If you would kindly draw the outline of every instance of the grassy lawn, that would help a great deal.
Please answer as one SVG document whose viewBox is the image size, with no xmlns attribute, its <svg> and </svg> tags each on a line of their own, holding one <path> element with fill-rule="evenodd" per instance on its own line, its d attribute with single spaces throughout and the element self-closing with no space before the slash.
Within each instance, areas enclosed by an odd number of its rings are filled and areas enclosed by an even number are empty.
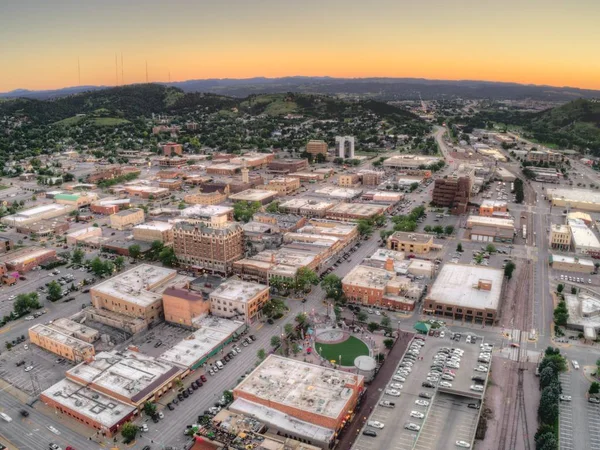
<svg viewBox="0 0 600 450">
<path fill-rule="evenodd" d="M 5 185 L 0 184 L 0 190 L 8 189 L 10 187 Z"/>
<path fill-rule="evenodd" d="M 95 118 L 90 121 L 94 126 L 102 127 L 103 126 L 114 126 L 129 123 L 129 121 L 125 119 L 105 117 L 106 118 Z"/>
<path fill-rule="evenodd" d="M 316 350 L 326 359 L 330 361 L 335 360 L 337 364 L 340 354 L 342 359 L 342 365 L 347 366 L 353 365 L 355 358 L 362 355 L 369 355 L 369 351 L 367 345 L 358 338 L 352 336 L 344 342 L 336 344 L 328 344 L 316 343 Z"/>
</svg>

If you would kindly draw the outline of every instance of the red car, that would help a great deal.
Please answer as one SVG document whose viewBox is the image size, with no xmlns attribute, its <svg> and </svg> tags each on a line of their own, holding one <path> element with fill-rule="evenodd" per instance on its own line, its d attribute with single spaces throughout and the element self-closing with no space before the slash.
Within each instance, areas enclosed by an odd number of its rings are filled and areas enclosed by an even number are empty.
<svg viewBox="0 0 600 450">
<path fill-rule="evenodd" d="M 312 348 L 308 347 L 310 348 L 307 348 L 307 354 L 311 354 L 312 352 Z"/>
<path fill-rule="evenodd" d="M 207 378 L 203 375 L 201 375 L 200 378 L 203 382 L 207 382 Z"/>
</svg>

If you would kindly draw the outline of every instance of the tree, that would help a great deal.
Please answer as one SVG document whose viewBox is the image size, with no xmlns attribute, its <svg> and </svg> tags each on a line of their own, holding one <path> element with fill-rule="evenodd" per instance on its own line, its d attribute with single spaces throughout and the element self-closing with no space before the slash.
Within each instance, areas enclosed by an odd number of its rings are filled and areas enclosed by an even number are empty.
<svg viewBox="0 0 600 450">
<path fill-rule="evenodd" d="M 104 275 L 106 268 L 103 262 L 99 257 L 95 257 L 90 263 L 90 267 L 92 271 L 95 275 L 100 277 Z"/>
<path fill-rule="evenodd" d="M 600 383 L 596 382 L 592 382 L 589 389 L 588 393 L 591 395 L 594 395 L 600 393 Z"/>
<path fill-rule="evenodd" d="M 262 348 L 257 351 L 257 356 L 261 361 L 265 359 L 266 357 L 266 351 Z"/>
<path fill-rule="evenodd" d="M 389 350 L 393 347 L 394 341 L 395 340 L 391 339 L 388 338 L 383 341 L 384 346 Z"/>
<path fill-rule="evenodd" d="M 278 213 L 279 211 L 279 202 L 275 201 L 272 201 L 266 208 L 266 212 L 271 213 Z"/>
<path fill-rule="evenodd" d="M 359 311 L 357 315 L 357 320 L 360 322 L 366 322 L 368 319 L 368 314 L 362 311 Z"/>
<path fill-rule="evenodd" d="M 312 270 L 306 267 L 302 267 L 297 271 L 296 280 L 296 289 L 300 291 L 304 291 L 308 290 L 311 285 L 317 285 L 319 281 L 319 278 L 316 273 Z"/>
<path fill-rule="evenodd" d="M 145 401 L 143 409 L 144 409 L 144 413 L 149 416 L 152 417 L 157 414 L 157 409 L 156 404 L 150 401 Z"/>
<path fill-rule="evenodd" d="M 160 254 L 165 247 L 163 243 L 159 240 L 156 240 L 152 242 L 150 250 L 147 253 L 147 257 L 151 259 L 152 260 L 156 260 L 158 259 Z"/>
<path fill-rule="evenodd" d="M 477 265 L 482 263 L 484 258 L 483 257 L 481 254 L 476 254 L 478 255 L 475 255 L 474 259 Z"/>
<path fill-rule="evenodd" d="M 454 231 L 454 226 L 449 225 L 444 228 L 444 230 L 446 235 L 451 235 Z"/>
<path fill-rule="evenodd" d="M 367 326 L 368 330 L 373 333 L 374 332 L 379 329 L 379 324 L 375 322 L 370 322 Z"/>
<path fill-rule="evenodd" d="M 539 417 L 543 423 L 551 424 L 555 423 L 555 422 L 558 417 L 558 395 L 555 390 L 552 386 L 548 386 L 542 390 L 538 412 Z"/>
<path fill-rule="evenodd" d="M 463 252 L 463 248 L 461 243 L 458 243 L 457 248 L 456 246 L 456 251 L 459 252 Z"/>
<path fill-rule="evenodd" d="M 139 245 L 137 244 L 132 244 L 132 245 L 128 247 L 128 250 L 129 256 L 133 258 L 133 259 L 137 259 L 140 257 L 141 253 L 141 249 Z"/>
<path fill-rule="evenodd" d="M 115 258 L 114 262 L 115 268 L 116 266 L 117 271 L 121 271 L 123 268 L 125 264 L 125 258 L 122 256 L 120 255 Z"/>
<path fill-rule="evenodd" d="M 488 244 L 486 247 L 486 252 L 490 253 L 495 253 L 496 251 L 496 247 L 492 244 Z"/>
<path fill-rule="evenodd" d="M 554 431 L 550 430 L 540 434 L 536 434 L 535 442 L 536 444 L 536 450 L 558 450 L 558 441 Z"/>
<path fill-rule="evenodd" d="M 429 225 L 425 225 L 424 230 L 426 233 L 430 233 L 432 230 L 432 226 Z"/>
<path fill-rule="evenodd" d="M 234 203 L 234 217 L 236 221 L 248 223 L 250 221 L 255 213 L 260 210 L 261 206 L 260 202 L 253 202 L 242 201 Z"/>
<path fill-rule="evenodd" d="M 21 294 L 17 295 L 16 299 L 13 305 L 15 315 L 19 317 L 27 313 L 33 309 L 37 309 L 42 308 L 38 300 L 38 294 L 34 292 L 27 294 Z"/>
<path fill-rule="evenodd" d="M 382 328 L 389 328 L 391 324 L 391 320 L 389 317 L 385 316 L 381 318 L 380 324 Z"/>
<path fill-rule="evenodd" d="M 53 279 L 48 286 L 48 296 L 47 296 L 50 301 L 54 302 L 58 300 L 62 297 L 62 290 L 60 284 L 54 280 Z"/>
<path fill-rule="evenodd" d="M 512 277 L 513 271 L 515 270 L 516 266 L 512 261 L 509 261 L 506 265 L 504 269 L 504 275 L 509 281 Z"/>
<path fill-rule="evenodd" d="M 272 347 L 278 347 L 280 344 L 281 346 L 281 338 L 278 336 L 276 335 L 271 337 L 270 343 Z"/>
<path fill-rule="evenodd" d="M 558 284 L 557 287 L 557 291 L 558 293 L 562 293 L 564 289 L 564 285 L 562 284 Z"/>
<path fill-rule="evenodd" d="M 164 266 L 168 267 L 172 267 L 176 265 L 177 263 L 177 258 L 174 249 L 171 247 L 165 247 L 160 253 L 158 257 L 158 258 Z"/>
<path fill-rule="evenodd" d="M 121 428 L 121 433 L 126 442 L 130 442 L 134 440 L 135 440 L 138 431 L 138 427 L 130 422 L 126 422 Z"/>
<path fill-rule="evenodd" d="M 334 274 L 332 273 L 325 276 L 321 282 L 321 286 L 324 290 L 327 296 L 334 299 L 338 299 L 342 292 L 342 279 Z"/>
<path fill-rule="evenodd" d="M 286 337 L 292 334 L 294 330 L 294 325 L 290 323 L 286 323 L 284 326 L 284 332 Z"/>
<path fill-rule="evenodd" d="M 296 323 L 301 326 L 305 325 L 306 322 L 308 317 L 306 313 L 300 313 L 296 315 L 295 319 L 294 319 Z"/>
<path fill-rule="evenodd" d="M 560 301 L 554 311 L 554 321 L 557 326 L 566 326 L 569 316 L 569 312 L 565 301 Z"/>
<path fill-rule="evenodd" d="M 373 231 L 373 227 L 370 221 L 366 219 L 359 219 L 357 222 L 358 227 L 358 231 L 361 236 L 369 236 L 371 235 Z"/>
<path fill-rule="evenodd" d="M 297 342 L 293 342 L 292 345 L 292 351 L 294 355 L 297 355 L 301 350 L 299 344 Z"/>
<path fill-rule="evenodd" d="M 78 264 L 78 265 L 82 264 L 83 260 L 85 256 L 85 252 L 81 249 L 76 247 L 72 253 L 71 260 L 73 264 Z"/>
<path fill-rule="evenodd" d="M 437 234 L 442 234 L 444 233 L 444 229 L 441 225 L 437 225 L 433 227 L 433 232 Z"/>
</svg>

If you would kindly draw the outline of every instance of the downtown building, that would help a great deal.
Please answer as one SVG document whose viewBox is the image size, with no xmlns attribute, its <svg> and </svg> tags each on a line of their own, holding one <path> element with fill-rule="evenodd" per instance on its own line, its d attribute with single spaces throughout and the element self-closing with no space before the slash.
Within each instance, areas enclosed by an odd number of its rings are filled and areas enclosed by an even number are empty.
<svg viewBox="0 0 600 450">
<path fill-rule="evenodd" d="M 471 179 L 468 177 L 454 177 L 450 178 L 438 178 L 435 181 L 432 197 L 432 203 L 436 206 L 445 207 L 449 208 L 452 214 L 464 214 L 467 210 L 468 204 L 470 199 L 471 187 Z"/>
</svg>

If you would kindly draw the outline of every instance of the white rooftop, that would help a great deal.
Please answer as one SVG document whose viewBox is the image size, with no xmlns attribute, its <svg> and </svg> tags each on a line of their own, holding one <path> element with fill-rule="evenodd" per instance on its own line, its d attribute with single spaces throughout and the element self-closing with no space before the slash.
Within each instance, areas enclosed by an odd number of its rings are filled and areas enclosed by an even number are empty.
<svg viewBox="0 0 600 450">
<path fill-rule="evenodd" d="M 172 229 L 173 228 L 173 224 L 165 222 L 155 221 L 150 221 L 152 222 L 148 222 L 135 226 L 134 229 L 156 230 L 157 231 L 168 231 Z"/>
<path fill-rule="evenodd" d="M 82 386 L 65 378 L 44 391 L 42 395 L 62 405 L 66 408 L 76 411 L 80 414 L 109 428 L 120 422 L 132 413 L 135 409 L 135 407 L 118 401 L 94 390 Z"/>
<path fill-rule="evenodd" d="M 200 327 L 188 336 L 160 355 L 159 359 L 186 369 L 192 367 L 195 363 L 204 358 L 216 347 L 225 341 L 242 326 L 244 326 L 243 322 L 225 319 L 212 316 L 206 316 L 201 319 L 194 321 L 195 326 Z"/>
<path fill-rule="evenodd" d="M 576 248 L 596 249 L 600 249 L 600 242 L 595 234 L 587 226 L 582 220 L 578 219 L 569 219 L 569 224 L 571 229 L 572 239 L 574 243 Z"/>
<path fill-rule="evenodd" d="M 482 202 L 481 206 L 490 207 L 505 207 L 509 204 L 505 201 L 500 201 L 487 199 Z"/>
<path fill-rule="evenodd" d="M 10 219 L 15 222 L 30 220 L 36 216 L 53 212 L 58 215 L 62 214 L 66 214 L 73 209 L 68 205 L 56 204 L 52 203 L 54 204 L 49 204 L 37 206 L 29 209 L 24 210 L 12 215 L 5 217 Z"/>
<path fill-rule="evenodd" d="M 485 309 L 497 309 L 499 304 L 503 280 L 504 275 L 502 270 L 474 265 L 447 264 L 442 267 L 427 297 L 440 303 L 458 306 Z M 478 284 L 480 280 L 485 280 L 491 282 L 491 290 L 486 290 L 478 289 Z"/>
<path fill-rule="evenodd" d="M 181 216 L 187 218 L 210 218 L 214 216 L 220 216 L 227 215 L 233 212 L 233 207 L 214 205 L 194 205 L 181 210 Z"/>
<path fill-rule="evenodd" d="M 358 189 L 342 188 L 331 186 L 327 186 L 315 191 L 316 194 L 327 196 L 333 198 L 350 199 L 358 197 L 363 193 L 362 189 Z"/>
<path fill-rule="evenodd" d="M 93 345 L 52 328 L 49 327 L 42 324 L 36 324 L 30 328 L 30 330 L 53 341 L 72 348 L 77 350 L 81 352 L 87 349 L 93 348 Z"/>
<path fill-rule="evenodd" d="M 67 371 L 67 377 L 81 382 L 102 388 L 106 392 L 112 392 L 127 399 L 134 403 L 138 403 L 166 381 L 179 373 L 181 369 L 170 364 L 138 352 L 127 351 L 121 352 L 114 351 L 97 353 L 91 362 L 84 362 Z"/>
<path fill-rule="evenodd" d="M 309 412 L 331 418 L 336 418 L 347 409 L 353 392 L 348 386 L 358 386 L 362 384 L 364 376 L 329 368 L 271 354 L 263 362 L 234 389 L 234 397 L 238 397 L 235 393 L 246 393 L 270 402 L 275 409 L 277 404 Z"/>
<path fill-rule="evenodd" d="M 561 200 L 567 202 L 571 201 L 575 203 L 579 203 L 600 204 L 600 193 L 585 189 L 576 189 L 554 188 L 548 188 L 546 192 L 548 196 L 554 200 Z"/>
<path fill-rule="evenodd" d="M 247 302 L 255 297 L 260 293 L 264 291 L 268 291 L 269 287 L 261 284 L 232 279 L 229 279 L 221 284 L 214 290 L 210 293 L 210 297 L 239 302 Z"/>
<path fill-rule="evenodd" d="M 393 272 L 385 270 L 386 269 L 362 265 L 357 265 L 342 280 L 343 284 L 382 290 L 391 282 L 396 278 L 396 274 Z"/>
<path fill-rule="evenodd" d="M 504 218 L 484 216 L 478 216 L 472 215 L 468 217 L 467 222 L 471 224 L 481 225 L 486 226 L 495 226 L 508 228 L 513 227 L 514 229 L 514 221 L 511 217 L 510 219 Z"/>
<path fill-rule="evenodd" d="M 310 441 L 323 442 L 328 442 L 333 438 L 334 430 L 300 420 L 289 415 L 272 408 L 246 400 L 242 398 L 238 398 L 229 406 L 230 410 L 256 419 L 261 422 L 272 425 L 283 431 L 289 431 L 290 435 L 303 437 Z"/>
<path fill-rule="evenodd" d="M 575 263 L 587 266 L 592 270 L 594 269 L 594 264 L 593 260 L 589 259 L 577 258 L 577 257 L 561 255 L 555 254 L 551 254 L 551 258 L 553 262 L 560 262 L 564 263 L 575 264 Z"/>
<path fill-rule="evenodd" d="M 151 291 L 154 289 L 176 277 L 178 271 L 158 266 L 154 266 L 147 264 L 140 265 L 113 277 L 97 285 L 92 288 L 92 297 L 96 291 L 102 293 L 145 307 L 157 302 L 162 301 L 162 295 Z"/>
</svg>

